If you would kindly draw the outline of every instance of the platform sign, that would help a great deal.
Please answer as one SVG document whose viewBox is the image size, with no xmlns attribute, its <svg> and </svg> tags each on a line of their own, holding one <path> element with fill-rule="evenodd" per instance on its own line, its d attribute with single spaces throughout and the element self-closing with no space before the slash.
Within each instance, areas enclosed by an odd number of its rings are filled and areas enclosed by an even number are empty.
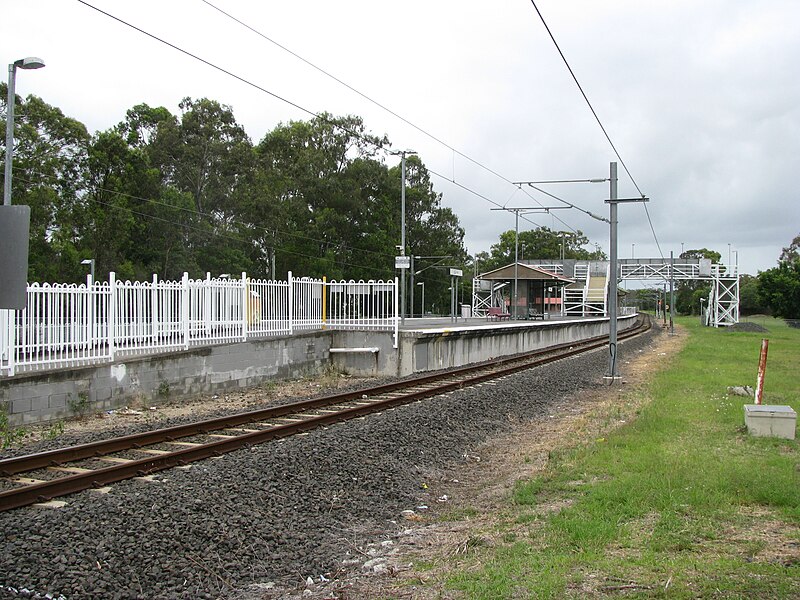
<svg viewBox="0 0 800 600">
<path fill-rule="evenodd" d="M 20 310 L 26 308 L 30 212 L 30 207 L 26 205 L 2 205 L 0 209 L 0 308 Z"/>
<path fill-rule="evenodd" d="M 411 261 L 411 256 L 395 256 L 395 269 L 410 269 Z"/>
<path fill-rule="evenodd" d="M 463 272 L 461 269 L 451 268 L 450 269 L 450 276 L 455 277 L 461 277 L 463 276 Z"/>
</svg>

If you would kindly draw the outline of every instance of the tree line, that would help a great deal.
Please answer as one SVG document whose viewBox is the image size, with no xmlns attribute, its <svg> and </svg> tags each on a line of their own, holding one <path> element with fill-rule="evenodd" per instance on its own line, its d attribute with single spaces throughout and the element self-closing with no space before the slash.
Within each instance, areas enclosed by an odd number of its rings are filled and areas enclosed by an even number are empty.
<svg viewBox="0 0 800 600">
<path fill-rule="evenodd" d="M 81 281 L 86 272 L 80 260 L 94 258 L 98 275 L 114 270 L 120 278 L 149 279 L 153 273 L 164 279 L 178 279 L 184 271 L 194 276 L 246 271 L 258 277 L 284 277 L 289 270 L 302 275 L 372 279 L 393 277 L 396 246 L 400 238 L 400 168 L 385 165 L 383 152 L 390 147 L 388 139 L 370 134 L 359 117 L 322 115 L 311 120 L 281 123 L 254 145 L 229 107 L 211 99 L 183 99 L 177 115 L 164 108 L 138 104 L 126 112 L 124 120 L 108 130 L 90 134 L 85 125 L 35 96 L 17 100 L 12 202 L 31 206 L 30 281 Z M 465 263 L 464 231 L 452 210 L 443 206 L 423 162 L 416 155 L 407 158 L 406 198 L 408 251 L 422 255 L 449 255 L 460 265 Z"/>
<path fill-rule="evenodd" d="M 17 97 L 12 202 L 31 206 L 29 280 L 41 282 L 81 282 L 87 274 L 81 260 L 94 259 L 98 280 L 113 270 L 120 279 L 179 279 L 184 271 L 194 277 L 245 272 L 258 278 L 284 278 L 289 270 L 299 275 L 337 279 L 388 279 L 395 276 L 394 261 L 400 238 L 400 166 L 387 167 L 383 158 L 391 146 L 388 138 L 369 133 L 360 117 L 323 114 L 310 120 L 279 124 L 254 145 L 228 106 L 207 98 L 182 100 L 177 115 L 165 108 L 139 104 L 126 111 L 124 119 L 109 130 L 90 133 L 84 124 L 32 94 L 24 99 Z M 452 210 L 442 206 L 423 161 L 415 154 L 406 158 L 406 254 L 448 258 L 416 264 L 425 274 L 429 307 L 449 307 L 447 267 L 486 271 L 514 260 L 514 231 L 504 232 L 490 251 L 467 257 L 462 226 Z M 541 258 L 604 258 L 581 248 L 589 242 L 581 232 L 559 232 L 543 227 L 519 233 L 526 256 Z M 461 298 L 469 302 L 470 281 L 465 277 Z M 0 96 L 5 104 L 8 89 L 0 83 Z"/>
</svg>

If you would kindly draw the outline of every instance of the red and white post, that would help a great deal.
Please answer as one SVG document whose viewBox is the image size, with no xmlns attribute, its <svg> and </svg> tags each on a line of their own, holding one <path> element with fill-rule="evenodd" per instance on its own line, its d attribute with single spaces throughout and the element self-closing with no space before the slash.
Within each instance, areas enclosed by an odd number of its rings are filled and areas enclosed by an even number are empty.
<svg viewBox="0 0 800 600">
<path fill-rule="evenodd" d="M 760 356 L 754 402 L 757 406 L 762 404 L 762 396 L 766 367 L 768 348 L 768 339 L 762 339 L 762 342 Z"/>
</svg>

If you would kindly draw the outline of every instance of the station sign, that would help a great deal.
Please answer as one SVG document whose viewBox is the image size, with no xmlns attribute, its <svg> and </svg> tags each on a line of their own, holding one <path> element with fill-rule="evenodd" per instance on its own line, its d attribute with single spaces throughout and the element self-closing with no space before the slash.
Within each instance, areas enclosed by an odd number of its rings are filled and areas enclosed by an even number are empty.
<svg viewBox="0 0 800 600">
<path fill-rule="evenodd" d="M 463 272 L 461 269 L 451 268 L 450 269 L 450 276 L 455 277 L 461 277 L 463 276 Z"/>
<path fill-rule="evenodd" d="M 410 269 L 411 260 L 411 256 L 395 256 L 395 269 Z"/>
</svg>

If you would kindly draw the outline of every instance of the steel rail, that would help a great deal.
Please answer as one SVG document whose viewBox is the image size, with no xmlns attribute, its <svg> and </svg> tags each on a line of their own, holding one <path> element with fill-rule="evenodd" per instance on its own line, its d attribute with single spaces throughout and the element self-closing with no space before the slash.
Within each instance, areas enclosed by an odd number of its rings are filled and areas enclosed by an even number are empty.
<svg viewBox="0 0 800 600">
<path fill-rule="evenodd" d="M 43 482 L 26 485 L 20 488 L 0 492 L 0 512 L 95 487 L 221 455 L 235 450 L 373 413 L 486 381 L 589 351 L 603 345 L 608 336 L 600 336 L 589 343 L 560 344 L 556 347 L 563 351 L 554 354 L 552 346 L 547 352 L 540 351 L 480 365 L 484 371 L 464 378 L 453 378 L 454 374 L 466 375 L 480 370 L 474 365 L 435 375 L 420 377 L 375 387 L 282 406 L 239 414 L 189 425 L 163 429 L 106 441 L 119 449 L 88 452 L 97 449 L 98 442 L 62 449 L 70 456 L 89 458 L 118 451 L 176 439 L 175 434 L 164 438 L 156 436 L 159 441 L 142 442 L 151 434 L 180 431 L 192 427 L 198 427 L 182 437 L 225 427 L 291 414 L 353 400 L 366 394 L 373 396 L 446 378 L 451 380 L 434 387 L 418 389 L 402 395 L 375 401 L 297 422 L 281 425 L 159 455 Z M 12 475 L 69 461 L 62 456 L 56 462 L 57 450 L 0 461 L 0 473 L 13 469 Z M 650 330 L 649 319 L 645 325 L 627 331 L 619 337 L 624 339 Z M 498 364 L 507 366 L 492 371 L 486 367 Z M 138 440 L 133 446 L 120 442 Z"/>
<path fill-rule="evenodd" d="M 483 370 L 521 361 L 570 348 L 581 348 L 605 341 L 609 336 L 596 336 L 579 342 L 569 342 L 530 352 L 470 365 L 432 374 L 412 378 L 348 392 L 334 394 L 290 404 L 234 414 L 216 418 L 103 440 L 27 455 L 0 460 L 0 475 L 9 476 L 33 470 L 91 458 L 207 433 L 256 421 L 274 419 L 286 415 L 322 407 L 363 397 L 364 395 L 373 396 L 428 383 L 439 381 L 445 377 L 458 377 L 466 373 Z"/>
</svg>

